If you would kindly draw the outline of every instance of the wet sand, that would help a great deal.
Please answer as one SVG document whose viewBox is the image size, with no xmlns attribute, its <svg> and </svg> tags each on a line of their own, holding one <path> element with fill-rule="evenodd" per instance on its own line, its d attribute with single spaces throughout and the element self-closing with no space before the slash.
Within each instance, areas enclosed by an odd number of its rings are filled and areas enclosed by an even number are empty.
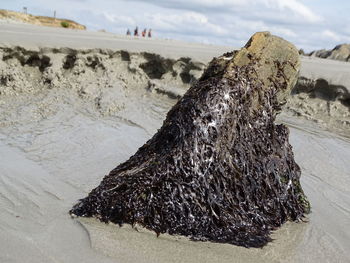
<svg viewBox="0 0 350 263">
<path fill-rule="evenodd" d="M 315 123 L 285 113 L 278 119 L 291 127 L 290 141 L 293 146 L 296 159 L 302 170 L 302 185 L 312 205 L 312 212 L 307 219 L 307 223 L 288 223 L 273 234 L 274 241 L 262 249 L 247 249 L 230 245 L 187 241 L 187 238 L 162 235 L 158 238 L 153 234 L 138 227 L 138 232 L 128 226 L 122 227 L 100 223 L 93 219 L 71 219 L 68 212 L 76 200 L 84 196 L 97 185 L 105 174 L 132 155 L 161 125 L 166 113 L 177 99 L 150 87 L 144 71 L 136 70 L 133 75 L 128 72 L 129 64 L 121 62 L 102 64 L 107 68 L 114 68 L 107 75 L 100 68 L 92 69 L 80 64 L 69 72 L 56 67 L 67 54 L 58 54 L 52 60 L 52 86 L 42 85 L 39 69 L 26 65 L 23 73 L 17 73 L 15 83 L 32 76 L 33 83 L 23 82 L 21 87 L 8 85 L 6 93 L 0 95 L 0 206 L 0 262 L 208 262 L 350 262 L 350 257 L 347 250 L 350 245 L 350 162 L 350 140 L 334 132 L 324 131 Z M 189 85 L 164 74 L 162 83 L 169 83 L 170 90 L 179 89 L 179 94 Z M 68 84 L 62 81 L 63 76 L 76 76 L 75 80 Z M 182 49 L 187 51 L 187 44 L 177 45 L 177 57 Z M 145 58 L 138 55 L 134 61 L 145 62 Z M 199 52 L 192 55 L 197 59 L 205 56 Z M 105 99 L 111 97 L 119 103 L 114 104 Z M 127 42 L 118 48 L 127 49 Z M 87 83 L 82 80 L 92 81 L 95 76 L 95 82 Z M 112 85 L 107 90 L 106 83 Z M 218 47 L 216 53 L 222 53 Z M 6 67 L 1 63 L 0 69 Z M 87 88 L 82 91 L 80 86 Z"/>
<path fill-rule="evenodd" d="M 30 127 L 22 128 L 16 134 L 1 136 L 0 150 L 3 161 L 1 167 L 1 201 L 3 209 L 1 217 L 1 262 L 8 262 L 181 262 L 264 262 L 346 262 L 350 259 L 346 249 L 350 245 L 349 221 L 350 205 L 348 163 L 350 156 L 350 142 L 327 133 L 303 129 L 294 125 L 291 129 L 291 142 L 294 147 L 296 159 L 303 171 L 302 183 L 312 205 L 312 211 L 306 223 L 288 223 L 273 234 L 274 241 L 263 249 L 247 249 L 229 245 L 188 241 L 184 238 L 172 237 L 165 235 L 158 238 L 154 233 L 137 232 L 128 226 L 122 227 L 104 224 L 91 219 L 72 220 L 67 212 L 75 201 L 99 183 L 102 176 L 133 153 L 151 135 L 139 128 L 116 120 L 95 120 L 73 112 L 66 112 L 55 121 L 51 121 Z"/>
<path fill-rule="evenodd" d="M 192 242 L 182 238 L 176 238 L 164 235 L 156 238 L 154 233 L 142 230 L 136 231 L 128 227 L 120 228 L 114 225 L 103 226 L 94 219 L 84 219 L 80 220 L 90 233 L 93 248 L 113 257 L 121 257 L 121 262 L 257 262 L 348 262 L 350 258 L 347 252 L 350 240 L 350 234 L 348 230 L 350 226 L 349 217 L 349 191 L 348 187 L 350 180 L 348 173 L 349 164 L 348 164 L 350 140 L 342 138 L 334 138 L 332 134 L 312 130 L 312 126 L 305 130 L 295 124 L 290 124 L 291 134 L 291 142 L 294 147 L 296 159 L 303 171 L 302 185 L 312 204 L 312 213 L 305 219 L 307 223 L 287 223 L 273 234 L 274 241 L 262 249 L 249 249 L 223 244 Z M 173 251 L 179 251 L 175 256 Z M 130 260 L 129 255 L 134 255 Z"/>
</svg>

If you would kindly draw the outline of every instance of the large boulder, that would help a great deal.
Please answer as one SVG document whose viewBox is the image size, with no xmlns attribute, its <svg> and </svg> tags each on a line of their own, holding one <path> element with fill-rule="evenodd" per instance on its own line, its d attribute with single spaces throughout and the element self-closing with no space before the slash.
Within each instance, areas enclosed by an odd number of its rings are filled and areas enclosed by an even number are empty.
<svg viewBox="0 0 350 263">
<path fill-rule="evenodd" d="M 276 114 L 296 81 L 299 68 L 299 59 L 298 50 L 291 44 L 282 39 L 264 32 L 255 34 L 240 51 L 229 53 L 214 59 L 200 79 L 187 92 L 169 112 L 160 130 L 127 161 L 119 165 L 104 177 L 100 185 L 72 208 L 71 214 L 79 216 L 95 217 L 104 222 L 139 224 L 160 234 L 165 233 L 189 236 L 195 240 L 206 240 L 229 243 L 249 247 L 261 247 L 271 240 L 269 236 L 270 232 L 288 220 L 300 220 L 309 209 L 309 204 L 300 185 L 300 169 L 294 159 L 292 149 L 288 141 L 289 128 L 274 123 Z"/>
</svg>

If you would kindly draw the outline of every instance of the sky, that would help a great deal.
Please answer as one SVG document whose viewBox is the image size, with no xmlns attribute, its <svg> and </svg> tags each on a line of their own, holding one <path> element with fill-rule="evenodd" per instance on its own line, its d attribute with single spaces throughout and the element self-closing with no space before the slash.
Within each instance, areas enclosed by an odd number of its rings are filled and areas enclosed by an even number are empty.
<svg viewBox="0 0 350 263">
<path fill-rule="evenodd" d="M 17 11 L 22 11 L 23 7 L 27 7 L 30 14 L 52 16 L 55 9 L 58 17 L 71 19 L 87 26 L 87 30 L 99 30 L 103 29 L 109 32 L 120 34 L 125 34 L 128 28 L 132 31 L 137 25 L 140 29 L 147 28 L 152 28 L 154 37 L 165 38 L 204 43 L 237 47 L 244 45 L 251 35 L 258 31 L 269 31 L 288 40 L 308 52 L 321 48 L 331 49 L 341 43 L 350 43 L 350 0 L 344 0 L 11 0 L 10 0 L 0 0 L 0 9 L 7 9 Z"/>
</svg>

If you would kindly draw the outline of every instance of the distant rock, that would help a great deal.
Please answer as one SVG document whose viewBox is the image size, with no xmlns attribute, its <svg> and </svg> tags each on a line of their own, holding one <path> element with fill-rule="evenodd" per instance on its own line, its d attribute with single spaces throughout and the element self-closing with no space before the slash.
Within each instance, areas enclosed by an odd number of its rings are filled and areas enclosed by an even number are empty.
<svg viewBox="0 0 350 263">
<path fill-rule="evenodd" d="M 332 50 L 327 50 L 325 49 L 314 51 L 306 55 L 313 57 L 316 57 L 330 59 L 338 60 L 343 61 L 350 61 L 350 44 L 340 44 L 342 45 L 338 45 Z"/>
<path fill-rule="evenodd" d="M 303 49 L 299 49 L 299 54 L 301 55 L 305 55 L 305 51 Z"/>
</svg>

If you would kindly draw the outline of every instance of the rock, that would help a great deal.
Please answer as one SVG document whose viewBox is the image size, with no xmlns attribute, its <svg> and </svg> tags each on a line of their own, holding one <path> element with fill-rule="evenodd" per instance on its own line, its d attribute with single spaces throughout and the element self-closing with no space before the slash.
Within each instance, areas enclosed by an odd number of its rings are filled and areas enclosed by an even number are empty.
<svg viewBox="0 0 350 263">
<path fill-rule="evenodd" d="M 328 58 L 330 56 L 331 52 L 331 51 L 325 49 L 321 49 L 323 50 L 314 51 L 309 54 L 309 56 L 314 57 L 324 58 Z"/>
<path fill-rule="evenodd" d="M 329 57 L 331 59 L 339 60 L 344 61 L 350 61 L 350 44 L 343 44 L 335 47 L 332 51 Z"/>
<path fill-rule="evenodd" d="M 121 164 L 104 177 L 100 185 L 73 207 L 70 213 L 78 216 L 95 217 L 104 222 L 139 224 L 160 234 L 165 233 L 189 236 L 194 240 L 207 240 L 249 247 L 261 247 L 271 240 L 269 236 L 270 232 L 288 220 L 300 220 L 310 208 L 299 181 L 301 175 L 299 166 L 295 163 L 291 146 L 288 141 L 288 127 L 274 124 L 275 117 L 296 81 L 300 63 L 298 51 L 294 46 L 282 39 L 264 32 L 255 34 L 241 50 L 214 59 L 202 76 L 187 92 L 169 112 L 160 130 L 127 161 Z"/>
<path fill-rule="evenodd" d="M 323 50 L 314 51 L 309 54 L 309 56 L 316 57 L 331 59 L 343 61 L 350 61 L 350 44 L 343 44 L 336 46 L 333 50 L 329 50 L 321 49 Z"/>
</svg>

